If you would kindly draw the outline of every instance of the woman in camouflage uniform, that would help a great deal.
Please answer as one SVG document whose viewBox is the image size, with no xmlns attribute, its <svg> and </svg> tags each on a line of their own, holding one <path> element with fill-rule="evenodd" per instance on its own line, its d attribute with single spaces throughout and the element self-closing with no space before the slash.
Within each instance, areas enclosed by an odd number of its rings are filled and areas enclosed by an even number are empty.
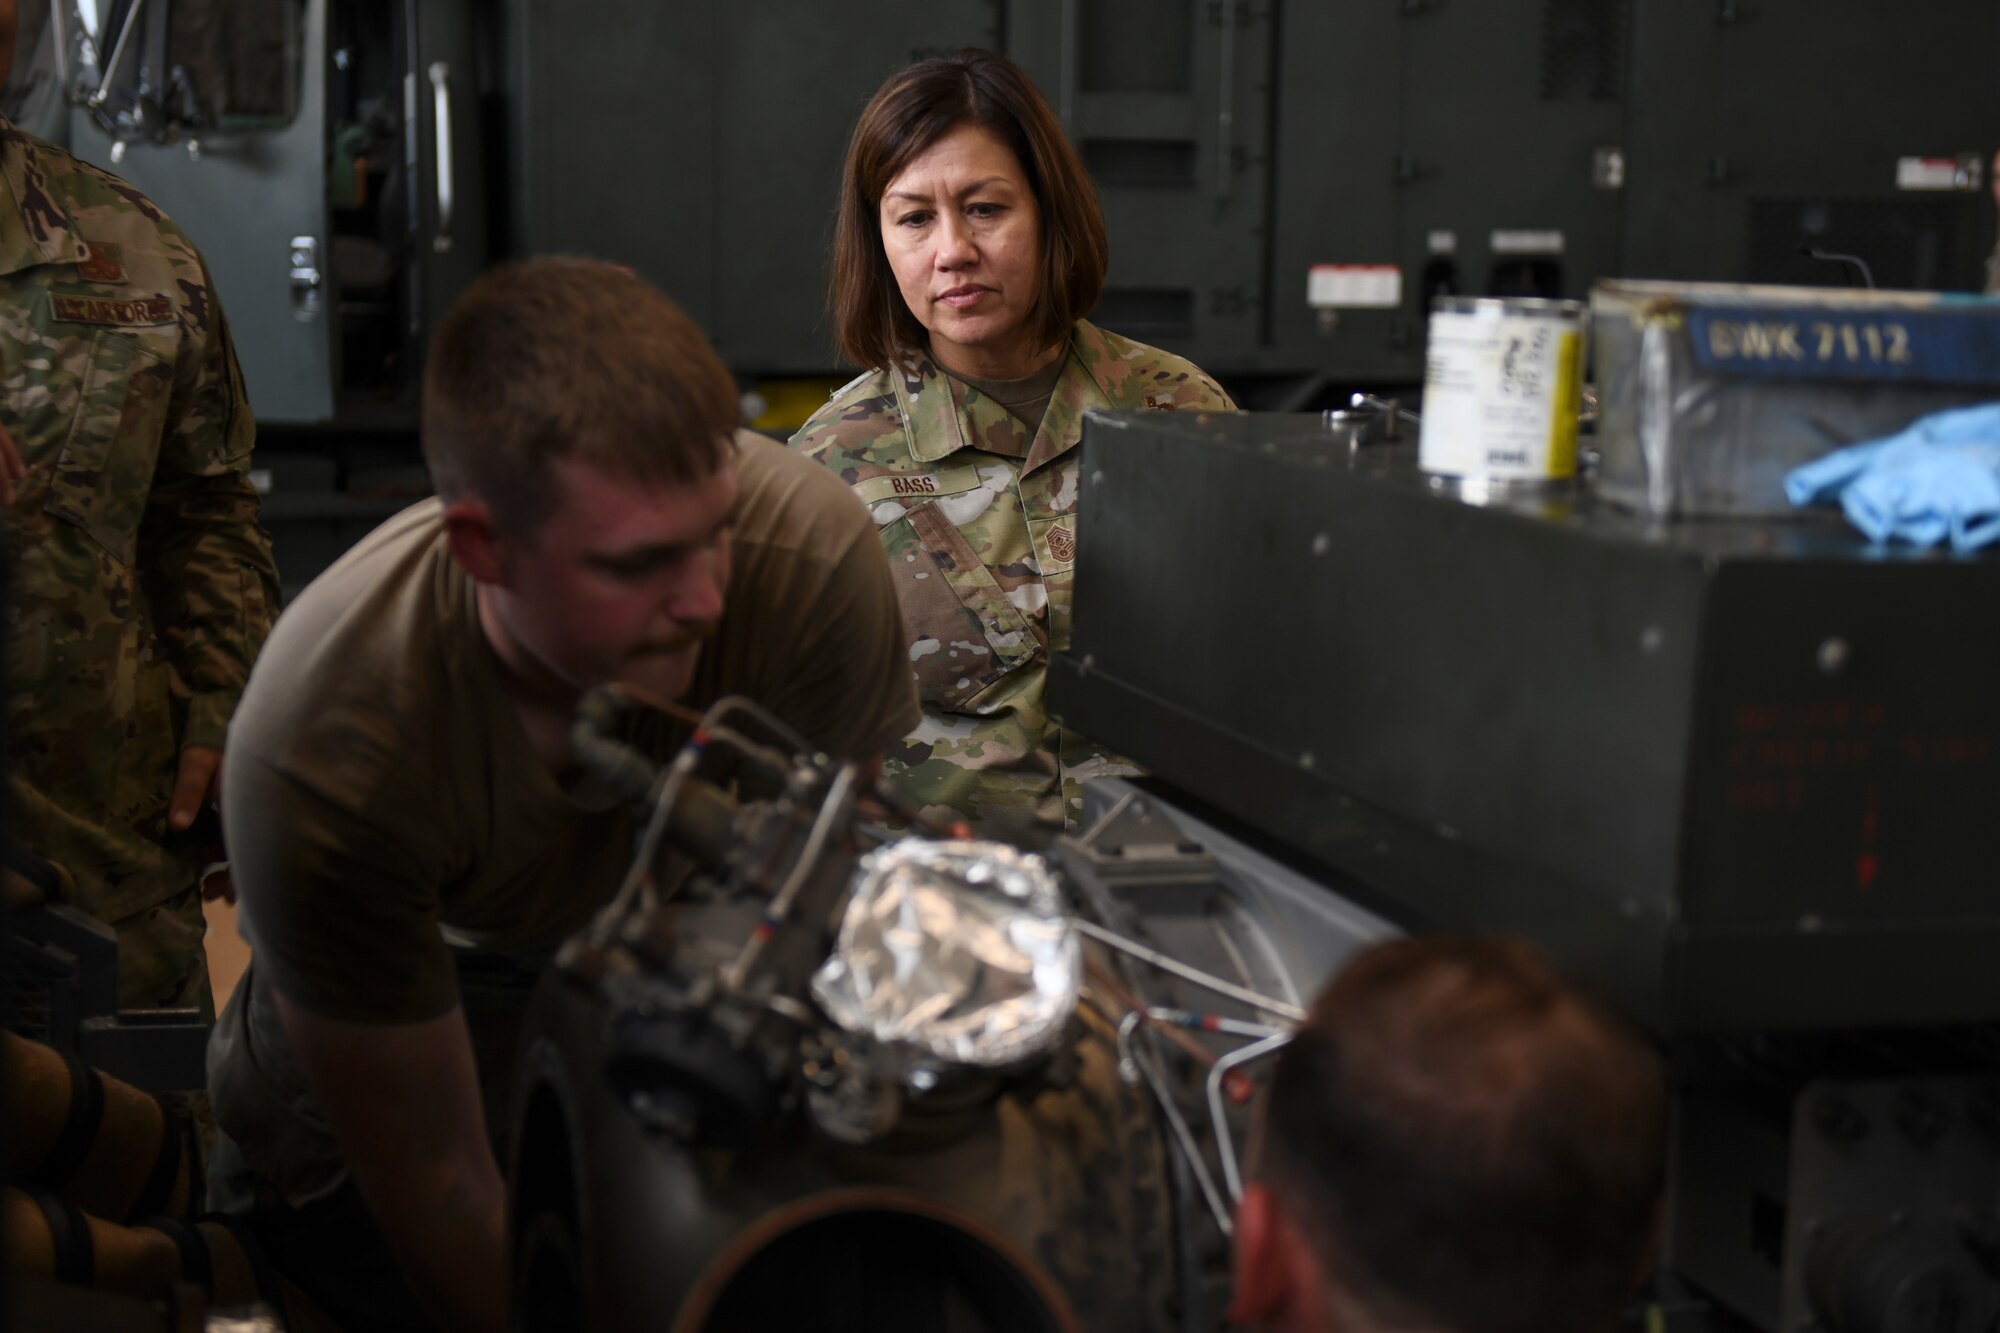
<svg viewBox="0 0 2000 1333">
<path fill-rule="evenodd" d="M 1083 318 L 1101 294 L 1107 250 L 1101 212 L 1085 169 L 1044 99 L 1015 63 L 988 51 L 924 61 L 888 79 L 860 116 L 846 158 L 835 238 L 831 303 L 842 352 L 870 370 L 833 395 L 792 443 L 836 471 L 871 509 L 897 578 L 924 715 L 921 727 L 888 755 L 884 768 L 930 811 L 969 822 L 978 835 L 1040 846 L 1078 816 L 1082 779 L 1131 770 L 1098 745 L 1051 722 L 1042 706 L 1047 655 L 1069 645 L 1081 417 L 1087 409 L 1233 410 L 1227 395 L 1192 363 L 1093 326 Z"/>
</svg>

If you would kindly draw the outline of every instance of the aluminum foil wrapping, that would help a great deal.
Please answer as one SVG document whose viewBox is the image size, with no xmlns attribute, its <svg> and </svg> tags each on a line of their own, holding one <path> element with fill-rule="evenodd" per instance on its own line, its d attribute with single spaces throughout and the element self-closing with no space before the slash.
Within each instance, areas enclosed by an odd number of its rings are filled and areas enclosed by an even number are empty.
<svg viewBox="0 0 2000 1333">
<path fill-rule="evenodd" d="M 874 851 L 861 860 L 833 952 L 812 979 L 813 996 L 837 1026 L 880 1047 L 906 1069 L 929 1065 L 990 1069 L 1015 1065 L 1047 1050 L 1060 1038 L 1078 1000 L 1082 953 L 1055 880 L 1041 858 L 995 842 L 906 840 Z"/>
</svg>

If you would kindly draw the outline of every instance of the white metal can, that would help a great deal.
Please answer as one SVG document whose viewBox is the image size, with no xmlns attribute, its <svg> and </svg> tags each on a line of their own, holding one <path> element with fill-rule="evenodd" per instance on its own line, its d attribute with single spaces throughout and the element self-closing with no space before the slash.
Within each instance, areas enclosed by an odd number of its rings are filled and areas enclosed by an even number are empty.
<svg viewBox="0 0 2000 1333">
<path fill-rule="evenodd" d="M 1526 482 L 1558 480 L 1574 476 L 1581 383 L 1583 302 L 1524 298 L 1437 297 L 1429 323 L 1419 463 L 1425 471 L 1493 481 Z"/>
</svg>

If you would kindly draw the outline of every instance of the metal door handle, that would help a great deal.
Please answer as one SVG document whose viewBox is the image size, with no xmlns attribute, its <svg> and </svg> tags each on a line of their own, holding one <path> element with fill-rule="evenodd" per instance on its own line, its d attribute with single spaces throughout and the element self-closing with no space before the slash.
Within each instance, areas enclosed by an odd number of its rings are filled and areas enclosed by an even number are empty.
<svg viewBox="0 0 2000 1333">
<path fill-rule="evenodd" d="M 309 235 L 297 235 L 289 240 L 289 273 L 294 316 L 301 322 L 313 322 L 321 313 L 323 276 L 319 266 L 319 248 L 317 239 Z"/>
<path fill-rule="evenodd" d="M 437 213 L 437 229 L 433 239 L 433 250 L 439 253 L 450 252 L 453 242 L 451 232 L 454 208 L 455 184 L 452 153 L 451 108 L 448 65 L 440 60 L 429 64 L 428 73 L 434 96 L 435 167 Z"/>
</svg>

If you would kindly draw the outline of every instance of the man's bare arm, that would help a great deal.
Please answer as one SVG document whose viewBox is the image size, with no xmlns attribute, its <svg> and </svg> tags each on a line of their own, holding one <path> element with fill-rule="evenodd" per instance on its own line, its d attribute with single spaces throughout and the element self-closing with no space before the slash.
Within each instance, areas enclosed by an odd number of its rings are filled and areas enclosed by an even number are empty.
<svg viewBox="0 0 2000 1333">
<path fill-rule="evenodd" d="M 354 1180 L 419 1301 L 431 1318 L 448 1330 L 498 1331 L 507 1328 L 507 1265 L 504 1229 L 505 1189 L 488 1141 L 468 1031 L 461 1007 L 422 1023 L 389 1025 L 354 1023 L 323 1018 L 299 1008 L 274 991 L 280 1021 L 349 1164 Z"/>
</svg>

